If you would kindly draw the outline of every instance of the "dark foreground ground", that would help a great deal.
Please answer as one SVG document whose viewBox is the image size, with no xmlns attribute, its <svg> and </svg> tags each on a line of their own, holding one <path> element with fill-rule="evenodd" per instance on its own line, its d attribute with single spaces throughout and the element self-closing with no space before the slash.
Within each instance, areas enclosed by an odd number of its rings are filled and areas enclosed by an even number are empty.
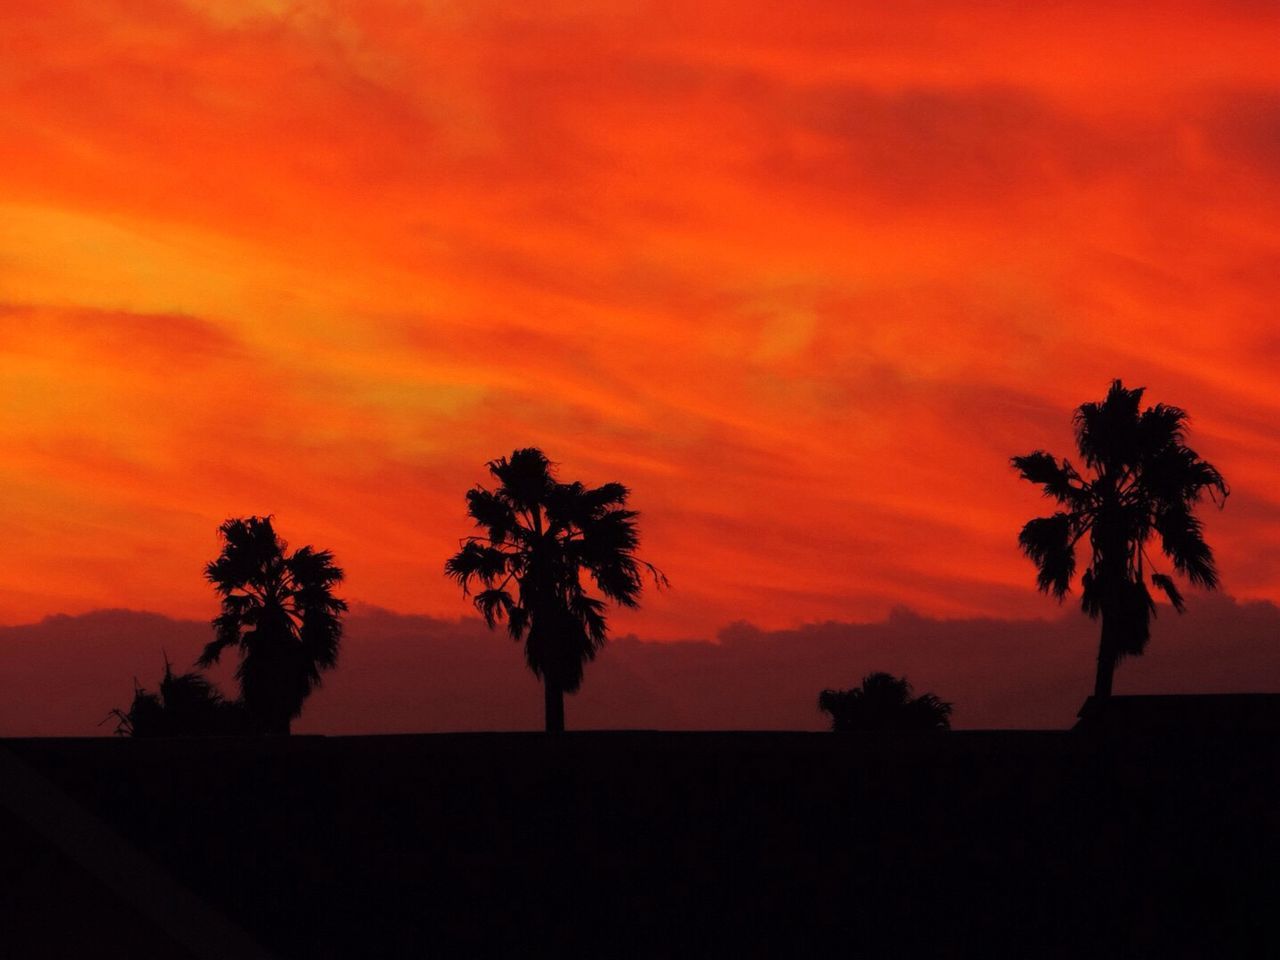
<svg viewBox="0 0 1280 960">
<path fill-rule="evenodd" d="M 1276 745 L 1267 736 L 1095 739 L 1079 733 L 956 733 L 916 742 L 805 734 L 573 733 L 558 741 L 526 734 L 201 741 L 11 740 L 0 744 L 159 867 L 157 874 L 279 957 L 600 956 L 1276 956 L 1280 941 L 1280 788 Z M 75 845 L 59 854 L 18 814 L 0 808 L 5 936 L 0 956 L 218 956 L 218 932 L 183 939 L 181 923 L 206 923 L 199 913 L 147 910 L 147 880 L 96 878 Z"/>
</svg>

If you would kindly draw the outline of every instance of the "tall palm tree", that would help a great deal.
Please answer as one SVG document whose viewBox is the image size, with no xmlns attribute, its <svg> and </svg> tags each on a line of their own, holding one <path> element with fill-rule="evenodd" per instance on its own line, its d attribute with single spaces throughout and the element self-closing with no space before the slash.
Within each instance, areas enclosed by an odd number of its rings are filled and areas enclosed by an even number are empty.
<svg viewBox="0 0 1280 960">
<path fill-rule="evenodd" d="M 1061 601 L 1069 590 L 1076 568 L 1076 545 L 1088 534 L 1090 547 L 1089 562 L 1081 578 L 1083 610 L 1093 619 L 1102 618 L 1094 696 L 1109 698 L 1116 664 L 1125 656 L 1143 653 L 1156 607 L 1148 584 L 1163 593 L 1180 614 L 1184 608 L 1184 598 L 1171 575 L 1157 570 L 1146 544 L 1158 534 L 1160 550 L 1193 585 L 1213 590 L 1219 581 L 1212 552 L 1194 509 L 1206 495 L 1221 507 L 1230 491 L 1220 473 L 1185 444 L 1188 416 L 1182 409 L 1160 403 L 1142 410 L 1143 388 L 1127 389 L 1116 379 L 1103 402 L 1081 404 L 1074 416 L 1076 444 L 1084 464 L 1084 472 L 1042 450 L 1011 460 L 1024 479 L 1039 485 L 1061 508 L 1051 516 L 1028 521 L 1018 539 L 1022 550 L 1038 567 L 1038 588 Z"/>
<path fill-rule="evenodd" d="M 629 490 L 618 482 L 592 488 L 579 483 L 560 483 L 548 458 L 537 448 L 525 448 L 486 465 L 498 484 L 493 491 L 479 485 L 467 493 L 468 514 L 484 534 L 465 537 L 460 550 L 445 563 L 445 571 L 469 596 L 473 582 L 481 584 L 473 602 L 491 628 L 504 617 L 513 640 L 524 639 L 527 665 L 543 681 L 546 731 L 556 733 L 564 730 L 564 694 L 578 691 L 585 667 L 607 640 L 606 599 L 628 608 L 637 607 L 646 570 L 660 587 L 667 581 L 656 567 L 637 558 L 637 512 L 626 508 Z M 586 579 L 593 580 L 603 598 L 588 594 Z"/>
<path fill-rule="evenodd" d="M 860 686 L 849 690 L 824 690 L 819 694 L 818 709 L 830 715 L 834 732 L 893 732 L 908 733 L 949 730 L 952 705 L 929 693 L 913 698 L 911 685 L 906 678 L 898 678 L 884 672 L 875 672 L 864 677 Z"/>
<path fill-rule="evenodd" d="M 231 518 L 218 528 L 224 544 L 219 557 L 207 565 L 205 575 L 221 598 L 221 614 L 214 619 L 215 639 L 207 645 L 197 664 L 203 667 L 217 662 L 226 647 L 237 647 L 242 658 L 235 674 L 241 689 L 241 700 L 260 733 L 289 734 L 292 720 L 300 715 L 304 701 L 321 681 L 320 673 L 336 665 L 342 633 L 341 616 L 348 606 L 332 592 L 345 576 L 330 552 L 305 546 L 289 554 L 287 545 L 274 531 L 271 517 Z"/>
</svg>

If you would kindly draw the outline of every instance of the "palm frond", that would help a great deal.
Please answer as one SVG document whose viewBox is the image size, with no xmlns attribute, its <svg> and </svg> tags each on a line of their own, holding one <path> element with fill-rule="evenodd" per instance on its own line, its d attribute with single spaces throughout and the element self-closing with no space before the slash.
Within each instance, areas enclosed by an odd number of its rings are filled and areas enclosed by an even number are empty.
<svg viewBox="0 0 1280 960">
<path fill-rule="evenodd" d="M 1122 470 L 1139 450 L 1139 410 L 1145 388 L 1126 389 L 1117 378 L 1112 383 L 1105 399 L 1100 403 L 1089 402 L 1081 405 L 1075 413 L 1074 422 L 1077 446 L 1087 465 L 1102 473 L 1113 474 Z"/>
<path fill-rule="evenodd" d="M 308 544 L 284 559 L 284 565 L 293 583 L 295 592 L 312 591 L 326 591 L 344 580 L 345 576 L 344 571 L 335 564 L 332 552 L 327 550 L 316 550 Z"/>
<path fill-rule="evenodd" d="M 607 621 L 604 615 L 605 603 L 578 591 L 570 600 L 570 608 L 573 614 L 581 623 L 591 643 L 589 656 L 593 658 L 595 652 L 604 645 L 607 635 Z"/>
<path fill-rule="evenodd" d="M 1054 595 L 1060 601 L 1070 589 L 1070 582 L 1075 572 L 1076 560 L 1073 539 L 1073 517 L 1065 513 L 1057 513 L 1050 517 L 1037 518 L 1027 522 L 1019 535 L 1019 544 L 1024 554 L 1035 563 L 1038 569 L 1037 584 L 1040 591 Z"/>
<path fill-rule="evenodd" d="M 305 655 L 308 668 L 317 684 L 319 683 L 319 671 L 330 669 L 336 665 L 343 633 L 343 623 L 335 610 L 346 610 L 346 604 L 338 600 L 339 608 L 334 604 L 318 604 L 313 607 L 303 607 L 299 630 L 299 639 Z"/>
<path fill-rule="evenodd" d="M 1188 577 L 1194 585 L 1209 589 L 1216 588 L 1219 581 L 1212 550 L 1203 537 L 1203 524 L 1191 511 L 1185 503 L 1174 503 L 1166 506 L 1154 519 L 1154 525 L 1162 540 L 1162 550 L 1169 556 L 1178 572 Z"/>
<path fill-rule="evenodd" d="M 580 538 L 572 542 L 570 549 L 575 562 L 588 569 L 603 593 L 612 600 L 624 606 L 631 607 L 637 606 L 643 587 L 640 564 L 633 555 L 639 541 L 635 511 L 620 509 L 610 509 L 583 524 Z M 646 565 L 658 584 L 662 585 L 665 579 L 657 568 Z"/>
<path fill-rule="evenodd" d="M 509 591 L 498 589 L 487 589 L 475 594 L 474 604 L 483 616 L 488 626 L 492 628 L 515 608 L 515 602 Z"/>
<path fill-rule="evenodd" d="M 508 621 L 508 630 L 513 639 L 520 640 L 528 627 L 530 618 L 528 610 L 521 606 L 513 606 L 507 611 Z"/>
<path fill-rule="evenodd" d="M 1074 505 L 1081 491 L 1078 485 L 1080 480 L 1079 476 L 1065 459 L 1060 465 L 1054 456 L 1043 450 L 1037 450 L 1028 455 L 1011 457 L 1011 463 L 1023 479 L 1043 487 L 1044 495 L 1065 504 Z"/>
<path fill-rule="evenodd" d="M 1179 446 L 1184 443 L 1188 418 L 1187 412 L 1178 407 L 1160 403 L 1142 412 L 1139 419 L 1140 443 L 1145 450 L 1157 450 L 1173 446 Z"/>
<path fill-rule="evenodd" d="M 1179 614 L 1185 611 L 1185 603 L 1182 595 L 1173 579 L 1167 575 L 1157 573 L 1151 575 L 1152 583 L 1166 595 L 1172 605 Z"/>
<path fill-rule="evenodd" d="M 478 526 L 484 528 L 491 542 L 495 545 L 501 545 L 516 532 L 520 525 L 516 513 L 509 500 L 497 493 L 478 486 L 467 492 L 466 496 L 468 513 Z"/>
<path fill-rule="evenodd" d="M 611 506 L 624 506 L 630 495 L 630 489 L 622 483 L 610 482 L 586 491 L 584 498 L 598 510 Z"/>
<path fill-rule="evenodd" d="M 1181 502 L 1190 506 L 1198 502 L 1206 495 L 1221 506 L 1230 492 L 1224 479 L 1214 466 L 1201 459 L 1194 450 L 1184 446 L 1168 446 L 1152 453 L 1144 464 L 1142 479 L 1142 491 L 1152 500 L 1158 509 L 1163 505 Z"/>
<path fill-rule="evenodd" d="M 1081 608 L 1091 619 L 1097 619 L 1102 612 L 1103 602 L 1100 580 L 1091 567 L 1085 571 L 1081 578 Z"/>
<path fill-rule="evenodd" d="M 638 546 L 639 540 L 637 521 L 639 515 L 637 511 L 625 509 L 607 509 L 578 525 L 581 535 L 583 560 L 587 563 L 613 554 L 633 552 Z"/>
<path fill-rule="evenodd" d="M 624 507 L 629 495 L 629 489 L 620 483 L 608 483 L 596 488 L 589 488 L 580 482 L 557 484 L 549 494 L 547 500 L 548 514 L 566 528 L 584 529 L 609 512 L 625 512 L 613 509 Z M 630 512 L 630 516 L 636 516 L 635 512 Z"/>
<path fill-rule="evenodd" d="M 471 581 L 477 578 L 482 584 L 489 585 L 508 573 L 514 558 L 511 553 L 495 546 L 483 544 L 475 540 L 467 540 L 457 554 L 445 561 L 445 574 L 459 583 L 465 595 L 469 593 Z"/>
<path fill-rule="evenodd" d="M 1119 588 L 1115 608 L 1108 613 L 1115 628 L 1116 650 L 1118 657 L 1142 655 L 1149 641 L 1151 620 L 1156 612 L 1156 606 L 1143 580 L 1124 580 Z"/>
<path fill-rule="evenodd" d="M 234 604 L 232 610 L 226 610 L 213 619 L 214 639 L 206 644 L 196 663 L 197 667 L 205 668 L 219 662 L 221 654 L 227 647 L 239 645 L 242 619 Z"/>
<path fill-rule="evenodd" d="M 492 475 L 500 482 L 503 493 L 517 509 L 527 509 L 545 502 L 546 496 L 554 485 L 554 471 L 548 458 L 538 448 L 524 448 L 513 451 L 510 457 L 503 457 L 489 462 L 488 467 Z"/>
<path fill-rule="evenodd" d="M 279 564 L 287 545 L 274 531 L 272 517 L 251 516 L 246 518 L 231 518 L 219 526 L 219 534 L 224 544 L 218 558 L 206 565 L 205 576 L 220 594 L 226 594 L 252 583 L 262 570 Z"/>
</svg>

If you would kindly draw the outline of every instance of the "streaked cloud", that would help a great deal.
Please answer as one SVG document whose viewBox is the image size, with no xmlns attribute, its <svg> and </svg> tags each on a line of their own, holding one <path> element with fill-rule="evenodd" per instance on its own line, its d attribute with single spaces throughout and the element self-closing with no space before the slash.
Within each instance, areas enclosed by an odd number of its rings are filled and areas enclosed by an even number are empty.
<svg viewBox="0 0 1280 960">
<path fill-rule="evenodd" d="M 1023 617 L 1051 612 L 1013 546 L 1018 524 L 1042 506 L 1007 470 L 1007 455 L 1040 446 L 1067 451 L 1070 410 L 1118 375 L 1195 414 L 1194 444 L 1233 482 L 1229 509 L 1207 517 L 1229 587 L 1242 598 L 1276 598 L 1280 583 L 1276 297 L 1276 11 L 1264 5 L 1175 3 L 1154 11 L 1111 4 L 1020 10 L 941 3 L 858 10 L 840 2 L 746 11 L 739 5 L 555 4 L 102 3 L 14 2 L 0 9 L 0 397 L 0 622 L 121 605 L 203 617 L 211 601 L 198 573 L 224 516 L 273 511 L 290 539 L 333 547 L 350 573 L 349 596 L 388 608 L 449 617 L 462 605 L 438 567 L 465 528 L 461 497 L 494 455 L 534 442 L 584 480 L 625 479 L 644 513 L 645 548 L 677 586 L 618 625 L 658 639 L 706 635 L 740 617 L 780 630 L 811 621 L 877 619 L 898 603 L 941 617 Z"/>
</svg>

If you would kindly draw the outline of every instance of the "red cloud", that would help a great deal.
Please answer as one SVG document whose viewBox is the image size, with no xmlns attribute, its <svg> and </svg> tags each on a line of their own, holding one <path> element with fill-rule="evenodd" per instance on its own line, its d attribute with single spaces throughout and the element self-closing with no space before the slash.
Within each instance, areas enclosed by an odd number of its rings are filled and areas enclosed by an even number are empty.
<svg viewBox="0 0 1280 960">
<path fill-rule="evenodd" d="M 737 729 L 823 729 L 815 698 L 822 688 L 854 686 L 864 674 L 881 669 L 908 676 L 916 687 L 955 702 L 955 725 L 968 728 L 1067 727 L 1091 687 L 1097 628 L 1074 610 L 1055 620 L 936 620 L 901 609 L 882 622 L 829 623 L 771 632 L 741 622 L 720 632 L 719 642 L 645 642 L 629 636 L 614 640 L 589 669 L 582 691 L 566 703 L 570 728 Z M 340 664 L 306 708 L 297 732 L 339 733 L 539 729 L 542 721 L 540 692 L 516 644 L 476 620 L 443 620 L 364 609 L 351 615 Z M 210 633 L 205 624 L 125 611 L 105 611 L 74 618 L 56 617 L 31 626 L 0 628 L 0 736 L 93 735 L 111 731 L 98 723 L 112 706 L 128 706 L 134 678 L 154 687 L 166 653 L 179 671 L 192 662 Z M 1118 693 L 1271 691 L 1280 687 L 1280 610 L 1270 604 L 1199 598 L 1185 616 L 1161 615 L 1147 656 L 1123 662 L 1117 677 Z M 234 692 L 229 665 L 217 676 L 225 691 Z"/>
</svg>

